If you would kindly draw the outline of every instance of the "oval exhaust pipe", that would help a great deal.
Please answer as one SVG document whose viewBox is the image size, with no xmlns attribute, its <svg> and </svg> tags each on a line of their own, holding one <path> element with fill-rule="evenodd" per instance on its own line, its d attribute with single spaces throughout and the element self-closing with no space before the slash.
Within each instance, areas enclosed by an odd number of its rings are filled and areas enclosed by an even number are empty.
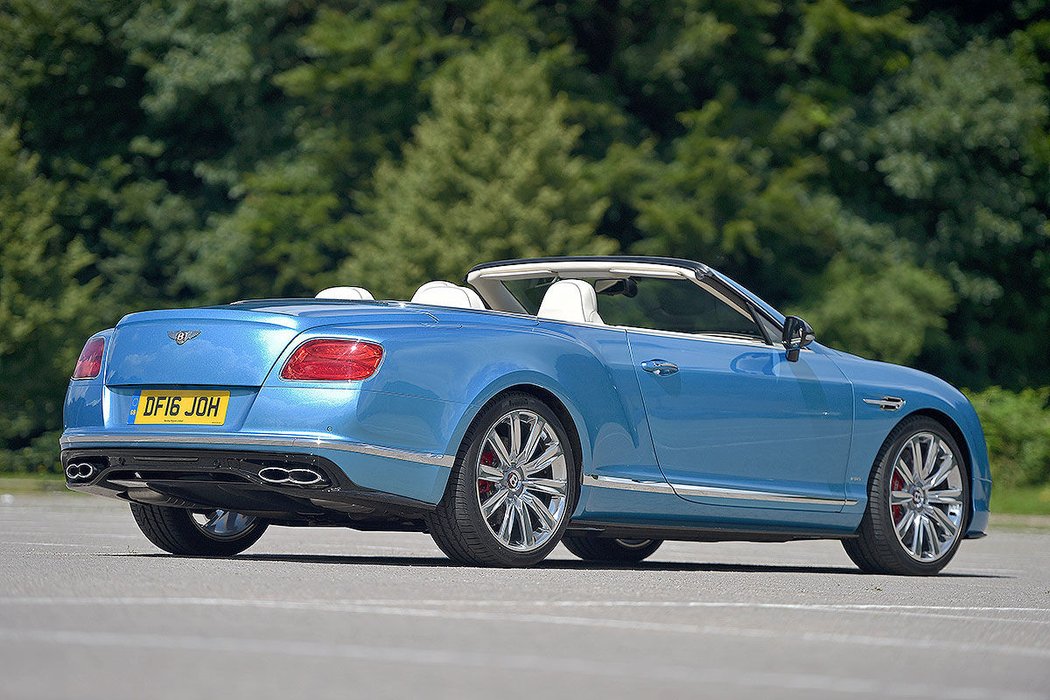
<svg viewBox="0 0 1050 700">
<path fill-rule="evenodd" d="M 289 474 L 288 470 L 280 467 L 267 467 L 260 470 L 258 474 L 259 478 L 269 483 L 278 484 L 284 484 L 289 482 Z"/>
<path fill-rule="evenodd" d="M 86 480 L 91 478 L 97 472 L 93 464 L 86 463 L 69 464 L 64 471 L 68 479 L 73 480 Z"/>
<path fill-rule="evenodd" d="M 325 478 L 320 474 L 312 470 L 303 468 L 296 468 L 288 471 L 288 476 L 290 481 L 298 485 L 314 485 L 322 482 Z"/>
<path fill-rule="evenodd" d="M 279 485 L 293 484 L 299 486 L 308 486 L 320 484 L 325 482 L 325 477 L 316 471 L 304 468 L 287 469 L 282 467 L 265 467 L 258 472 L 259 478 L 268 483 Z"/>
</svg>

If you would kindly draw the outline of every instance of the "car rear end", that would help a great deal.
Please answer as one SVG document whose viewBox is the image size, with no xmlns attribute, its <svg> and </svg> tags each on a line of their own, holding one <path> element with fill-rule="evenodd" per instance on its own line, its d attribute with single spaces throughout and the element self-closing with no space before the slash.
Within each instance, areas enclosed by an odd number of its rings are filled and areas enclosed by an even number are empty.
<svg viewBox="0 0 1050 700">
<path fill-rule="evenodd" d="M 66 394 L 62 460 L 69 488 L 136 502 L 198 509 L 223 508 L 292 524 L 347 524 L 355 519 L 365 526 L 402 528 L 441 499 L 452 458 L 445 454 L 452 409 L 438 398 L 413 396 L 398 378 L 417 369 L 419 340 L 437 321 L 424 312 L 384 303 L 285 301 L 133 314 L 87 341 Z"/>
</svg>

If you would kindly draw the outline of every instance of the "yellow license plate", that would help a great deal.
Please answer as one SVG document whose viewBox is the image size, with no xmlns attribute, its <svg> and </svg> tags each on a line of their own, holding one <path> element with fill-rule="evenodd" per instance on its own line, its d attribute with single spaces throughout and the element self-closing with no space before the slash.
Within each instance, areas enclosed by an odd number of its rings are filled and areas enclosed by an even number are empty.
<svg viewBox="0 0 1050 700">
<path fill-rule="evenodd" d="M 230 397 L 230 391 L 213 390 L 143 390 L 132 402 L 128 418 L 128 424 L 172 424 L 195 425 L 224 425 Z"/>
</svg>

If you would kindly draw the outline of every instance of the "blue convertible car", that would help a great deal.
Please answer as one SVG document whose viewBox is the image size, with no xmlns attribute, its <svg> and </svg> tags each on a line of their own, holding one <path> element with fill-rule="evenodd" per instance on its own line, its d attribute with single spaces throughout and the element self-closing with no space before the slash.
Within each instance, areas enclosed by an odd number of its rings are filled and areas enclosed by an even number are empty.
<svg viewBox="0 0 1050 700">
<path fill-rule="evenodd" d="M 945 382 L 917 371 L 863 359 L 819 345 L 804 320 L 781 314 L 735 282 L 705 265 L 678 259 L 642 257 L 570 257 L 493 262 L 472 268 L 463 287 L 443 281 L 424 284 L 410 301 L 376 300 L 362 288 L 338 286 L 309 299 L 253 300 L 215 307 L 135 313 L 87 340 L 66 396 L 62 460 L 71 489 L 127 500 L 143 534 L 165 551 L 190 555 L 231 555 L 250 547 L 270 524 L 429 532 L 450 559 L 473 565 L 526 566 L 540 562 L 560 542 L 585 560 L 628 563 L 650 556 L 664 541 L 840 539 L 852 561 L 868 573 L 931 574 L 942 570 L 965 538 L 981 537 L 986 529 L 991 482 L 982 428 L 968 400 Z"/>
</svg>

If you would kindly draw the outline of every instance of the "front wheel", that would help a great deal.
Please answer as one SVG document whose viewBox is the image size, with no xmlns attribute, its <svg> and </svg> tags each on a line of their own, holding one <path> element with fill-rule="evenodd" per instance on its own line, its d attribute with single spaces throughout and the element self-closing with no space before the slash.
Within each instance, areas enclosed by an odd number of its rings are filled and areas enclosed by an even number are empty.
<svg viewBox="0 0 1050 700">
<path fill-rule="evenodd" d="M 481 412 L 467 432 L 453 468 L 446 494 L 430 518 L 430 531 L 438 547 L 454 561 L 471 565 L 513 567 L 530 566 L 542 561 L 559 542 L 566 527 L 577 492 L 576 467 L 567 433 L 560 419 L 548 406 L 529 394 L 514 392 L 500 397 Z"/>
<path fill-rule="evenodd" d="M 903 575 L 930 575 L 938 573 L 954 556 L 961 542 L 968 521 L 970 494 L 961 451 L 955 440 L 940 423 L 930 418 L 918 416 L 903 421 L 892 431 L 878 454 L 870 484 L 868 503 L 856 538 L 842 541 L 847 554 L 864 572 Z"/>
<path fill-rule="evenodd" d="M 203 512 L 196 512 L 178 508 L 132 503 L 131 510 L 140 529 L 151 542 L 162 549 L 173 554 L 195 556 L 230 556 L 240 553 L 256 542 L 266 530 L 268 523 L 257 518 L 221 509 Z"/>
<path fill-rule="evenodd" d="M 620 564 L 631 564 L 640 562 L 652 555 L 662 544 L 663 540 L 645 539 L 604 538 L 589 535 L 579 535 L 567 534 L 562 541 L 566 548 L 573 554 L 586 561 L 594 562 Z"/>
</svg>

